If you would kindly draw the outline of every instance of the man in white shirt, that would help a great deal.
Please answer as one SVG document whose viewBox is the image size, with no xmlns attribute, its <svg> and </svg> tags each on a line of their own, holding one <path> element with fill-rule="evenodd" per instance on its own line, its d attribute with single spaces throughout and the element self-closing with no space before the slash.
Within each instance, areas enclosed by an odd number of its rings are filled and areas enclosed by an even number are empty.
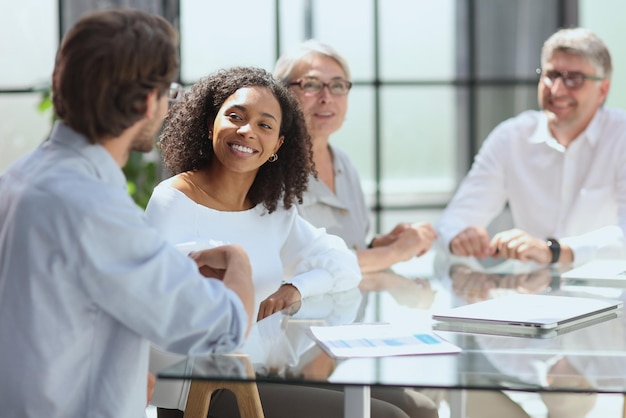
<svg viewBox="0 0 626 418">
<path fill-rule="evenodd" d="M 498 125 L 484 142 L 470 171 L 443 213 L 437 225 L 442 244 L 454 255 L 483 258 L 489 256 L 552 263 L 582 262 L 598 256 L 614 256 L 623 253 L 623 234 L 626 229 L 626 112 L 602 107 L 609 91 L 612 67 L 610 55 L 604 43 L 591 31 L 581 28 L 559 30 L 545 42 L 542 51 L 540 77 L 538 84 L 538 102 L 543 111 L 527 111 Z M 515 229 L 499 232 L 490 239 L 486 227 L 504 208 L 508 202 Z"/>
<path fill-rule="evenodd" d="M 232 351 L 240 345 L 250 326 L 254 299 L 248 255 L 238 246 L 229 246 L 183 255 L 147 224 L 142 210 L 130 199 L 122 169 L 132 150 L 149 152 L 166 113 L 173 81 L 178 71 L 177 34 L 171 25 L 161 17 L 126 9 L 95 12 L 84 17 L 68 32 L 57 55 L 53 77 L 53 103 L 60 122 L 56 122 L 48 142 L 14 164 L 0 179 L 0 374 L 0 403 L 3 417 L 139 417 L 145 415 L 148 381 L 149 340 L 178 353 L 196 355 Z"/>
</svg>

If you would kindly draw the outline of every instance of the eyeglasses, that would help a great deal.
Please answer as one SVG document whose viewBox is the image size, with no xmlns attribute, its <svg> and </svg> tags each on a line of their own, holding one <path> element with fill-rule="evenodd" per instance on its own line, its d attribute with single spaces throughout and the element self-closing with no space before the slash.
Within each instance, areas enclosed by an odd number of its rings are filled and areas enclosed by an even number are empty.
<svg viewBox="0 0 626 418">
<path fill-rule="evenodd" d="M 180 100 L 185 90 L 183 86 L 178 83 L 174 82 L 172 82 L 169 88 L 168 93 L 168 99 L 173 102 Z"/>
<path fill-rule="evenodd" d="M 312 95 L 320 93 L 324 87 L 328 87 L 331 94 L 340 96 L 347 95 L 352 86 L 350 81 L 342 79 L 334 79 L 327 83 L 325 83 L 316 78 L 309 77 L 309 78 L 300 79 L 296 81 L 289 83 L 289 86 L 298 85 L 305 95 Z"/>
<path fill-rule="evenodd" d="M 542 80 L 546 87 L 552 87 L 557 78 L 561 78 L 565 87 L 569 89 L 577 89 L 581 87 L 587 79 L 597 81 L 603 80 L 605 77 L 584 74 L 584 73 L 576 71 L 564 71 L 560 72 L 555 70 L 544 71 L 541 69 L 537 69 L 536 72 L 541 75 Z"/>
</svg>

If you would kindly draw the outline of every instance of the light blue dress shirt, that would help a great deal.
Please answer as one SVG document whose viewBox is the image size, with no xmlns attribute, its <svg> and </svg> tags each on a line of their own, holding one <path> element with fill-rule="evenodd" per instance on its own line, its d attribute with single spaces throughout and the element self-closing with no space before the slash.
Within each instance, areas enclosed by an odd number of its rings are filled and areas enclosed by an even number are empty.
<svg viewBox="0 0 626 418">
<path fill-rule="evenodd" d="M 142 417 L 145 411 L 148 366 L 149 340 L 171 351 L 186 354 L 200 354 L 232 351 L 242 342 L 247 321 L 241 300 L 220 281 L 203 278 L 192 261 L 166 242 L 146 223 L 143 211 L 128 196 L 124 174 L 104 147 L 92 144 L 62 123 L 56 123 L 49 141 L 11 167 L 0 179 L 0 405 L 4 417 Z"/>
</svg>

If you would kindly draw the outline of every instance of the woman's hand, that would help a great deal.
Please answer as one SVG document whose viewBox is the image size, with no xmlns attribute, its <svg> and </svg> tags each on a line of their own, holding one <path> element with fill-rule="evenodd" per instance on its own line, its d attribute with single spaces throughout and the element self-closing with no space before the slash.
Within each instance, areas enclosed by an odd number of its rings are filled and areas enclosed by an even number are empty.
<svg viewBox="0 0 626 418">
<path fill-rule="evenodd" d="M 297 288 L 290 284 L 283 284 L 277 291 L 261 302 L 257 318 L 258 321 L 293 304 L 297 302 L 301 301 L 301 295 Z"/>
<path fill-rule="evenodd" d="M 387 234 L 376 237 L 372 242 L 372 247 L 376 248 L 388 246 L 393 249 L 399 261 L 405 261 L 415 256 L 421 256 L 429 250 L 437 236 L 436 232 L 432 225 L 428 223 L 418 223 L 414 224 L 402 223 L 396 226 L 392 231 Z"/>
<path fill-rule="evenodd" d="M 301 370 L 301 374 L 306 380 L 326 381 L 328 378 L 334 371 L 336 367 L 336 360 L 324 352 L 321 352 L 308 363 L 303 366 Z"/>
<path fill-rule="evenodd" d="M 147 387 L 147 405 L 149 405 L 152 399 L 154 392 L 156 381 L 156 376 L 152 373 L 148 372 Z"/>
</svg>

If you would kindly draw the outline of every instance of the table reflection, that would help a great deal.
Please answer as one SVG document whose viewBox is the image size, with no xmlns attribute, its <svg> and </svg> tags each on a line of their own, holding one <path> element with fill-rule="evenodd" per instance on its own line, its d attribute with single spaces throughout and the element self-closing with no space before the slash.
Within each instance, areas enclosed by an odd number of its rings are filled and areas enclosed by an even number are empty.
<svg viewBox="0 0 626 418">
<path fill-rule="evenodd" d="M 585 392 L 626 393 L 626 318 L 621 316 L 553 337 L 544 339 L 445 331 L 436 331 L 439 335 L 462 348 L 462 353 L 454 355 L 401 356 L 385 358 L 333 359 L 320 349 L 309 334 L 309 325 L 336 325 L 357 322 L 386 322 L 408 326 L 432 326 L 431 311 L 471 303 L 512 293 L 526 293 L 594 297 L 607 297 L 626 301 L 625 289 L 562 286 L 559 275 L 565 266 L 550 267 L 506 261 L 437 257 L 433 259 L 433 274 L 427 277 L 410 276 L 404 266 L 402 275 L 391 270 L 364 275 L 360 288 L 349 292 L 306 299 L 299 305 L 267 317 L 255 325 L 241 352 L 252 365 L 254 376 L 245 375 L 245 363 L 232 365 L 243 360 L 238 357 L 230 358 L 223 366 L 225 356 L 191 359 L 161 373 L 160 377 L 179 378 L 251 380 L 302 384 L 370 385 L 446 389 L 482 389 L 496 393 L 513 390 L 540 393 L 549 409 L 553 408 L 554 416 L 559 416 L 555 408 L 567 405 L 579 411 L 565 410 L 578 417 L 586 408 L 573 399 Z M 549 396 L 561 392 L 575 392 L 574 398 L 561 397 L 557 403 Z"/>
<path fill-rule="evenodd" d="M 618 393 L 623 392 L 626 384 L 626 321 L 622 315 L 610 320 L 603 319 L 589 323 L 576 330 L 545 340 L 461 332 L 449 333 L 450 338 L 455 338 L 469 354 L 464 357 L 461 367 L 469 386 L 499 386 L 505 390 L 539 392 L 537 397 L 543 404 L 548 417 L 585 417 L 595 403 L 597 396 L 594 392 L 599 391 Z M 549 267 L 512 261 L 498 264 L 491 260 L 485 263 L 474 259 L 448 259 L 448 263 L 440 263 L 440 280 L 447 281 L 454 295 L 454 305 L 460 305 L 498 297 L 511 293 L 539 293 L 566 296 L 603 297 L 625 300 L 626 296 L 621 289 L 598 288 L 587 286 L 563 286 L 560 279 L 560 273 L 567 270 L 569 266 Z M 484 413 L 480 406 L 497 399 L 500 406 L 505 405 L 507 399 L 511 405 L 506 409 L 509 416 L 522 410 L 505 394 L 498 395 L 494 392 L 468 392 L 467 407 L 474 413 Z M 505 392 L 515 400 L 517 392 Z"/>
</svg>

